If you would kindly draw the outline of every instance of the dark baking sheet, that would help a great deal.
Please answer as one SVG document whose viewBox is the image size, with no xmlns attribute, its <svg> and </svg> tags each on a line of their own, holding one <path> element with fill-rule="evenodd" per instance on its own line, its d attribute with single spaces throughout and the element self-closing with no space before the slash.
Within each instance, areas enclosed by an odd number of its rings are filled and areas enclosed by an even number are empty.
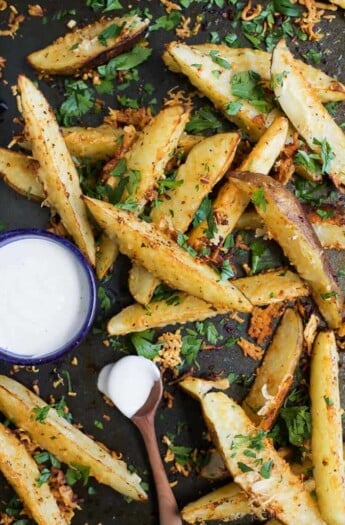
<svg viewBox="0 0 345 525">
<path fill-rule="evenodd" d="M 20 369 L 14 377 L 29 387 L 38 382 L 42 397 L 47 399 L 51 393 L 58 399 L 64 395 L 76 422 L 81 423 L 86 431 L 110 447 L 122 452 L 127 462 L 135 466 L 141 476 L 152 486 L 146 454 L 136 428 L 117 411 L 106 406 L 96 387 L 98 372 L 104 365 L 121 357 L 121 351 L 105 347 L 102 343 L 104 335 L 90 334 L 77 351 L 54 363 L 45 365 L 36 370 Z M 0 37 L 0 55 L 7 59 L 3 80 L 0 84 L 0 100 L 5 101 L 9 109 L 0 116 L 0 145 L 6 146 L 17 129 L 12 118 L 18 115 L 14 98 L 11 93 L 11 86 L 15 85 L 18 73 L 24 73 L 35 79 L 35 74 L 26 63 L 25 56 L 30 52 L 46 45 L 54 38 L 66 32 L 66 22 L 71 18 L 76 19 L 81 25 L 98 17 L 81 1 L 49 1 L 39 2 L 45 9 L 49 23 L 44 25 L 41 18 L 28 18 L 22 25 L 15 39 Z M 155 495 L 151 489 L 149 504 L 127 503 L 122 496 L 92 479 L 89 484 L 96 490 L 92 496 L 81 486 L 76 490 L 84 499 L 80 510 L 72 521 L 76 525 L 135 525 L 158 525 Z M 206 442 L 202 439 L 205 431 L 198 404 L 173 386 L 168 388 L 175 396 L 173 409 L 167 409 L 163 403 L 156 424 L 159 439 L 168 432 L 176 434 L 181 422 L 185 423 L 176 440 L 176 444 L 205 448 Z M 150 33 L 149 40 L 154 52 L 148 62 L 140 66 L 140 90 L 146 81 L 155 85 L 155 96 L 159 105 L 169 89 L 176 86 L 188 89 L 188 84 L 181 78 L 165 69 L 160 57 L 165 42 L 176 38 L 174 34 L 163 31 Z M 0 219 L 6 229 L 47 226 L 48 210 L 17 195 L 0 181 Z M 342 58 L 345 26 L 342 12 L 338 12 L 333 23 L 323 22 L 320 26 L 326 35 L 320 43 L 304 43 L 300 49 L 297 43 L 291 44 L 298 53 L 311 48 L 327 50 L 319 67 L 345 81 Z M 237 346 L 232 349 L 222 349 L 212 352 L 201 352 L 199 360 L 200 368 L 197 373 L 206 375 L 223 371 L 250 374 L 258 364 L 244 357 Z M 203 42 L 208 39 L 211 31 L 218 31 L 221 37 L 229 31 L 229 22 L 236 8 L 230 2 L 222 9 L 215 6 L 206 8 L 207 2 L 191 5 L 190 12 L 193 17 L 199 11 L 203 11 L 207 22 L 197 36 L 192 38 L 189 42 Z M 116 312 L 131 301 L 126 285 L 128 264 L 125 258 L 121 258 L 111 278 L 106 287 L 114 302 L 110 314 Z M 187 478 L 172 475 L 169 471 L 169 479 L 179 481 L 174 490 L 180 507 L 209 491 L 213 486 L 193 474 Z M 49 84 L 39 83 L 54 108 L 62 99 L 62 82 L 58 80 Z M 131 1 L 121 0 L 123 6 L 149 8 L 155 18 L 166 13 L 158 1 Z M 52 21 L 52 16 L 60 10 L 76 8 L 77 14 L 63 19 Z M 238 324 L 229 322 L 222 329 L 226 338 L 237 334 Z M 3 509 L 13 493 L 4 483 L 0 500 Z M 344 254 L 332 254 L 333 268 L 344 267 Z M 102 420 L 102 414 L 110 415 L 110 423 L 104 422 L 104 431 L 95 427 L 94 420 Z M 74 397 L 68 395 L 67 382 L 63 371 L 69 371 L 73 391 L 78 394 Z M 85 118 L 82 122 L 86 124 L 95 124 L 101 120 L 99 115 Z M 245 389 L 236 387 L 231 390 L 233 396 L 240 398 L 244 395 Z M 54 390 L 53 383 L 62 374 L 66 383 Z M 13 2 L 20 12 L 26 12 L 27 2 Z M 116 107 L 115 97 L 105 96 L 104 100 L 108 106 Z M 0 360 L 1 373 L 10 373 L 11 367 Z M 71 365 L 71 360 L 75 355 L 78 359 L 78 366 Z M 137 96 L 137 88 L 126 93 L 130 96 Z M 0 12 L 0 25 L 4 24 L 6 16 Z M 240 523 L 248 524 L 253 522 L 248 518 Z M 162 455 L 167 450 L 161 445 Z"/>
</svg>

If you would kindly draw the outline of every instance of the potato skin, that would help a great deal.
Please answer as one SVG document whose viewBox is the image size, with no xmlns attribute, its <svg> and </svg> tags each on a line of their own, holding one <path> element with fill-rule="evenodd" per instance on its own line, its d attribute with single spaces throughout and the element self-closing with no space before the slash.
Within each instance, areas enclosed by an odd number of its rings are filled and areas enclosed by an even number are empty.
<svg viewBox="0 0 345 525">
<path fill-rule="evenodd" d="M 251 198 L 257 190 L 263 191 L 264 202 L 260 205 L 256 205 L 257 211 L 265 223 L 269 233 L 281 246 L 285 254 L 296 268 L 299 274 L 308 284 L 314 299 L 328 324 L 333 328 L 337 328 L 341 325 L 343 298 L 342 293 L 333 276 L 327 255 L 323 249 L 300 203 L 288 189 L 270 177 L 264 175 L 247 172 L 237 172 L 230 175 L 236 185 L 248 193 Z"/>
<path fill-rule="evenodd" d="M 66 521 L 61 514 L 55 499 L 47 483 L 43 483 L 41 486 L 37 483 L 40 473 L 36 463 L 19 439 L 7 428 L 0 423 L 0 469 L 3 474 L 22 500 L 34 519 L 38 525 L 66 525 Z"/>
<path fill-rule="evenodd" d="M 27 58 L 29 64 L 41 73 L 56 75 L 72 75 L 86 68 L 92 68 L 106 62 L 110 59 L 133 47 L 135 43 L 144 36 L 148 25 L 148 20 L 142 20 L 136 16 L 128 17 L 108 19 L 102 19 L 61 37 L 45 48 L 31 53 Z M 122 31 L 117 37 L 107 39 L 104 46 L 97 38 L 102 32 L 115 23 L 118 25 L 124 24 Z"/>
</svg>

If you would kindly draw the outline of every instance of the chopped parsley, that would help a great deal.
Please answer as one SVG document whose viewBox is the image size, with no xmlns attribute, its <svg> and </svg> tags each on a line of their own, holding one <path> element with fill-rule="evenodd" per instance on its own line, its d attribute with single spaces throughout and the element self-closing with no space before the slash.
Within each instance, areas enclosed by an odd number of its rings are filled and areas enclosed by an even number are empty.
<svg viewBox="0 0 345 525">
<path fill-rule="evenodd" d="M 178 232 L 177 237 L 177 244 L 188 252 L 191 256 L 195 257 L 197 254 L 196 250 L 193 249 L 188 243 L 188 235 Z"/>
<path fill-rule="evenodd" d="M 106 289 L 102 286 L 99 286 L 97 292 L 97 296 L 100 303 L 101 308 L 104 312 L 108 312 L 110 310 L 112 302 L 108 294 Z"/>
<path fill-rule="evenodd" d="M 123 8 L 119 0 L 86 0 L 86 5 L 92 9 L 93 11 L 97 11 L 101 10 L 105 12 L 108 12 L 114 10 L 118 10 Z"/>
<path fill-rule="evenodd" d="M 84 486 L 87 485 L 89 479 L 90 473 L 90 467 L 88 466 L 81 465 L 76 463 L 72 463 L 70 468 L 68 468 L 65 475 L 67 483 L 71 486 L 73 486 L 77 481 L 82 480 Z"/>
<path fill-rule="evenodd" d="M 185 359 L 188 364 L 197 364 L 197 360 L 198 354 L 201 348 L 202 342 L 202 338 L 198 337 L 194 330 L 187 329 L 187 335 L 183 336 L 183 341 L 181 351 L 181 356 Z"/>
<path fill-rule="evenodd" d="M 334 297 L 336 298 L 338 294 L 336 291 L 332 291 L 330 292 L 322 293 L 320 294 L 322 298 L 322 299 L 326 300 L 330 299 Z"/>
<path fill-rule="evenodd" d="M 211 199 L 205 197 L 201 203 L 193 218 L 193 227 L 197 226 L 206 220 L 207 224 L 207 228 L 203 231 L 208 239 L 212 239 L 218 231 L 214 217 L 212 203 Z"/>
<path fill-rule="evenodd" d="M 252 195 L 251 199 L 254 205 L 261 209 L 264 212 L 266 212 L 267 204 L 265 196 L 265 191 L 263 187 L 260 187 L 260 188 L 254 191 Z"/>
<path fill-rule="evenodd" d="M 303 446 L 304 441 L 310 438 L 311 434 L 311 418 L 310 411 L 309 407 L 305 406 L 293 406 L 289 407 L 283 407 L 280 412 L 281 419 L 285 422 L 287 429 L 290 443 L 298 447 Z"/>
<path fill-rule="evenodd" d="M 229 261 L 230 260 L 224 260 L 221 267 L 220 272 L 220 279 L 221 281 L 225 281 L 229 279 L 234 277 L 235 275 L 234 271 Z"/>
<path fill-rule="evenodd" d="M 85 82 L 81 80 L 68 80 L 65 81 L 65 99 L 58 111 L 58 117 L 61 123 L 65 126 L 72 126 L 75 122 L 75 120 L 80 118 L 94 108 L 95 102 L 93 92 Z"/>
<path fill-rule="evenodd" d="M 264 479 L 269 479 L 271 475 L 272 469 L 274 465 L 274 464 L 273 460 L 269 460 L 265 462 L 264 462 L 261 467 L 259 471 L 259 472 Z"/>
<path fill-rule="evenodd" d="M 303 56 L 305 59 L 310 61 L 313 65 L 317 65 L 320 64 L 322 56 L 322 52 L 321 51 L 319 52 L 313 49 L 310 49 L 307 53 L 303 54 Z"/>
<path fill-rule="evenodd" d="M 248 71 L 243 71 L 236 74 L 231 78 L 231 91 L 232 95 L 238 97 L 239 101 L 246 100 L 260 112 L 267 113 L 272 109 L 274 105 L 272 97 L 264 91 L 261 78 L 259 74 L 250 70 Z"/>
<path fill-rule="evenodd" d="M 135 333 L 130 336 L 130 339 L 138 355 L 153 360 L 158 354 L 162 346 L 160 343 L 152 343 L 155 333 L 153 330 L 146 330 L 141 332 Z"/>
<path fill-rule="evenodd" d="M 178 294 L 179 292 L 175 290 L 173 290 L 167 286 L 163 284 L 159 284 L 155 290 L 150 302 L 164 301 L 169 305 L 176 305 L 180 304 L 180 298 Z"/>
<path fill-rule="evenodd" d="M 300 165 L 304 167 L 307 171 L 314 174 L 321 175 L 322 171 L 320 161 L 321 163 L 321 156 L 317 153 L 308 153 L 303 150 L 298 150 L 294 158 L 295 165 Z"/>
<path fill-rule="evenodd" d="M 41 422 L 39 423 L 44 423 L 48 415 L 49 411 L 51 407 L 50 405 L 44 405 L 46 406 L 38 407 L 34 407 L 33 411 L 35 415 L 35 420 Z"/>
<path fill-rule="evenodd" d="M 314 138 L 313 143 L 320 146 L 320 155 L 322 162 L 322 171 L 325 173 L 329 174 L 330 172 L 330 166 L 331 162 L 335 157 L 335 155 L 330 145 L 326 139 L 324 139 L 321 141 L 317 140 L 319 139 Z"/>
<path fill-rule="evenodd" d="M 231 67 L 228 61 L 221 57 L 218 50 L 211 50 L 209 54 L 213 62 L 225 69 L 229 70 L 232 68 Z"/>
<path fill-rule="evenodd" d="M 197 110 L 186 126 L 186 132 L 193 134 L 203 134 L 207 131 L 218 132 L 224 131 L 226 129 L 224 124 L 215 112 L 210 106 L 205 106 Z"/>
<path fill-rule="evenodd" d="M 182 15 L 179 11 L 175 10 L 173 10 L 168 14 L 160 17 L 155 20 L 155 23 L 150 26 L 149 30 L 152 32 L 152 31 L 156 31 L 162 29 L 168 31 L 175 29 L 180 23 L 182 19 Z"/>
<path fill-rule="evenodd" d="M 325 220 L 334 216 L 334 211 L 332 210 L 317 209 L 316 212 L 323 220 Z"/>
<path fill-rule="evenodd" d="M 104 46 L 107 46 L 107 43 L 108 39 L 112 39 L 116 37 L 121 33 L 123 26 L 120 26 L 114 23 L 110 25 L 99 34 L 98 37 L 99 42 Z"/>
<path fill-rule="evenodd" d="M 50 478 L 51 474 L 50 470 L 46 468 L 43 468 L 40 472 L 40 476 L 35 480 L 40 488 L 43 484 L 48 482 Z"/>
</svg>

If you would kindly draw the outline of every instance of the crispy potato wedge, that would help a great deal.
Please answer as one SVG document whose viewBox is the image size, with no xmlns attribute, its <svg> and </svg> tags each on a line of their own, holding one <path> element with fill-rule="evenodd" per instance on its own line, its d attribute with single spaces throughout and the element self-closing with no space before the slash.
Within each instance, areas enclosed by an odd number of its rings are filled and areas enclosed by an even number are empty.
<svg viewBox="0 0 345 525">
<path fill-rule="evenodd" d="M 345 9 L 345 1 L 343 0 L 331 0 L 331 3 L 336 5 L 344 9 Z"/>
<path fill-rule="evenodd" d="M 34 200 L 40 201 L 44 200 L 45 196 L 42 183 L 41 184 L 40 166 L 38 162 L 33 158 L 18 152 L 3 148 L 0 148 L 0 177 L 3 178 L 4 182 L 18 193 Z"/>
<path fill-rule="evenodd" d="M 174 229 L 184 233 L 187 229 L 203 199 L 208 194 L 229 168 L 234 157 L 240 138 L 237 133 L 223 133 L 206 138 L 195 145 L 190 152 L 185 163 L 178 168 L 175 180 L 178 185 L 175 189 L 170 190 L 160 198 L 160 202 L 151 212 L 151 220 L 162 229 Z M 144 268 L 134 265 L 130 273 L 130 290 L 135 300 L 146 305 L 150 300 L 156 287 L 159 283 L 155 276 L 150 276 Z"/>
<path fill-rule="evenodd" d="M 177 292 L 174 296 L 174 301 L 152 301 L 144 307 L 140 304 L 136 303 L 125 308 L 109 320 L 107 328 L 110 335 L 124 335 L 128 333 L 144 330 L 148 328 L 157 328 L 172 324 L 199 321 L 229 312 L 228 308 L 222 309 L 216 308 L 210 304 L 196 297 Z M 292 300 L 309 294 L 308 288 L 296 274 L 287 270 L 275 270 L 234 280 L 232 282 L 249 300 L 253 305 L 262 306 L 286 300 Z"/>
<path fill-rule="evenodd" d="M 0 423 L 0 470 L 14 489 L 38 525 L 66 525 L 66 521 L 61 514 L 55 499 L 47 483 L 39 485 L 37 481 L 40 476 L 40 472 L 35 461 L 28 452 L 25 447 L 12 431 Z"/>
<path fill-rule="evenodd" d="M 72 75 L 85 68 L 91 68 L 106 62 L 111 58 L 131 48 L 138 40 L 144 36 L 149 23 L 149 20 L 142 20 L 137 15 L 120 18 L 119 17 L 108 19 L 104 18 L 91 24 L 72 32 L 68 33 L 45 48 L 31 53 L 27 58 L 29 64 L 41 73 L 55 75 Z M 116 36 L 106 37 L 107 33 L 113 33 L 109 28 L 115 29 L 117 26 Z"/>
<path fill-rule="evenodd" d="M 179 139 L 190 116 L 190 108 L 180 104 L 175 104 L 164 108 L 152 119 L 139 135 L 136 141 L 126 156 L 127 166 L 128 170 L 137 170 L 140 174 L 138 182 L 133 189 L 130 195 L 127 190 L 123 196 L 123 200 L 130 198 L 138 203 L 138 211 L 142 210 L 147 201 L 153 198 L 157 181 L 164 176 L 164 169 L 170 158 L 171 152 L 175 150 L 178 144 Z"/>
<path fill-rule="evenodd" d="M 322 515 L 328 525 L 345 525 L 345 474 L 343 454 L 342 425 L 341 409 L 339 392 L 338 367 L 338 355 L 334 333 L 328 331 L 319 333 L 314 344 L 311 363 L 310 392 L 311 398 L 312 434 L 312 450 L 313 470 L 316 486 L 317 501 Z"/>
<path fill-rule="evenodd" d="M 345 192 L 345 136 L 342 130 L 328 112 L 304 78 L 299 66 L 294 59 L 286 45 L 282 39 L 273 50 L 271 72 L 275 94 L 281 107 L 293 125 L 306 142 L 312 151 L 323 155 L 323 164 L 327 167 L 326 171 L 332 179 L 334 183 L 341 192 Z"/>
<path fill-rule="evenodd" d="M 99 280 L 103 279 L 116 261 L 119 252 L 117 243 L 112 239 L 109 238 L 106 234 L 102 234 L 99 240 L 96 253 L 96 273 Z"/>
<path fill-rule="evenodd" d="M 212 51 L 219 51 L 220 55 L 228 60 L 235 74 L 237 72 L 250 70 L 259 74 L 264 81 L 270 86 L 271 74 L 270 68 L 271 64 L 272 54 L 261 50 L 246 48 L 232 48 L 225 45 L 206 43 L 191 46 L 194 48 L 208 54 Z M 345 100 L 345 85 L 316 68 L 300 60 L 296 60 L 297 63 L 306 80 L 316 93 L 319 98 L 323 103 L 341 101 Z"/>
<path fill-rule="evenodd" d="M 203 198 L 211 191 L 213 187 L 224 175 L 229 168 L 234 157 L 240 138 L 239 133 L 221 133 L 206 138 L 193 147 L 188 156 L 186 162 L 179 167 L 175 180 L 178 185 L 173 189 L 168 191 L 161 197 L 158 205 L 153 208 L 151 215 L 152 221 L 164 230 L 167 226 L 184 233 L 190 224 Z"/>
<path fill-rule="evenodd" d="M 213 213 L 215 221 L 217 225 L 217 230 L 212 239 L 208 239 L 205 233 L 208 229 L 206 220 L 194 228 L 189 235 L 189 244 L 196 249 L 199 250 L 209 243 L 218 246 L 234 228 L 238 220 L 241 216 L 250 201 L 246 192 L 244 192 L 233 183 L 230 179 L 223 184 L 213 204 Z M 268 174 L 272 167 L 276 159 L 283 148 L 286 140 L 288 129 L 288 121 L 283 117 L 278 117 L 271 125 L 262 136 L 251 152 L 240 166 L 239 171 L 254 171 L 260 173 Z"/>
<path fill-rule="evenodd" d="M 279 183 L 268 176 L 246 172 L 234 174 L 232 179 L 240 189 L 247 192 L 250 197 L 261 196 L 260 205 L 256 204 L 257 211 L 264 221 L 269 233 L 281 246 L 285 254 L 296 268 L 299 274 L 309 286 L 312 294 L 322 314 L 330 327 L 337 328 L 341 325 L 343 299 L 342 294 L 332 274 L 328 259 L 307 218 L 303 209 L 300 204 L 291 192 Z"/>
<path fill-rule="evenodd" d="M 259 429 L 268 430 L 272 427 L 284 400 L 290 389 L 296 368 L 298 364 L 303 348 L 303 326 L 299 314 L 292 309 L 287 309 L 284 314 L 271 342 L 264 356 L 263 362 L 256 371 L 256 378 L 247 395 L 243 402 L 242 406 L 248 416 Z"/>
<path fill-rule="evenodd" d="M 122 494 L 137 500 L 145 500 L 147 497 L 140 485 L 140 479 L 138 475 L 128 471 L 125 462 L 117 459 L 109 452 L 68 422 L 63 417 L 59 416 L 55 409 L 51 407 L 43 421 L 37 417 L 37 411 L 47 406 L 45 402 L 21 384 L 5 376 L 0 376 L 0 410 L 17 426 L 27 431 L 35 443 L 53 454 L 61 461 L 70 465 L 77 464 L 90 468 L 90 475 L 96 478 L 101 483 L 108 485 Z"/>
<path fill-rule="evenodd" d="M 229 86 L 233 73 L 231 67 L 225 68 L 220 65 L 215 63 L 209 53 L 204 53 L 192 46 L 179 42 L 170 42 L 166 47 L 166 53 L 162 56 L 168 68 L 173 66 L 173 71 L 178 71 L 187 76 L 189 80 L 201 93 L 209 98 L 212 102 L 224 115 L 227 118 L 233 122 L 246 132 L 252 140 L 257 141 L 266 129 L 277 116 L 281 114 L 278 108 L 274 108 L 268 113 L 262 113 L 246 100 L 243 100 L 241 107 L 235 115 L 231 115 L 226 111 L 226 107 L 229 103 L 237 101 L 237 97 L 233 95 Z M 216 77 L 213 73 L 215 69 L 220 72 Z M 194 67 L 197 63 L 198 67 Z"/>
<path fill-rule="evenodd" d="M 248 498 L 244 491 L 236 483 L 231 483 L 214 491 L 187 505 L 181 511 L 182 518 L 188 523 L 192 524 L 212 520 L 219 520 L 230 521 L 239 519 L 249 515 L 253 514 L 253 510 Z"/>
<path fill-rule="evenodd" d="M 288 465 L 275 450 L 270 441 L 263 436 L 259 437 L 259 432 L 238 404 L 221 392 L 205 394 L 201 402 L 204 416 L 210 432 L 218 448 L 221 452 L 226 465 L 233 476 L 236 483 L 242 487 L 249 497 L 260 509 L 274 515 L 286 525 L 293 525 L 297 523 L 301 525 L 326 525 L 319 513 L 316 503 L 305 489 L 300 479 L 292 473 Z M 260 447 L 251 448 L 252 439 L 260 440 Z M 253 451 L 252 457 L 245 452 L 249 449 Z"/>
<path fill-rule="evenodd" d="M 95 263 L 95 245 L 92 230 L 88 220 L 86 207 L 82 200 L 78 174 L 61 134 L 54 114 L 47 101 L 43 95 L 29 79 L 20 74 L 18 81 L 21 97 L 23 117 L 32 142 L 34 158 L 39 162 L 41 168 L 39 174 L 49 203 L 59 214 L 66 229 L 73 238 L 78 246 L 93 266 Z"/>
<path fill-rule="evenodd" d="M 329 249 L 340 250 L 345 249 L 345 224 L 343 214 L 334 213 L 334 216 L 322 219 L 318 214 L 310 210 L 306 210 L 307 216 L 310 223 L 323 248 Z M 244 212 L 237 222 L 236 229 L 259 230 L 264 236 L 265 232 L 264 224 L 260 216 L 254 210 Z"/>
<path fill-rule="evenodd" d="M 133 213 L 123 211 L 107 203 L 86 197 L 83 198 L 93 216 L 109 237 L 117 239 L 120 251 L 145 267 L 157 277 L 173 288 L 176 288 L 208 301 L 219 308 L 237 309 L 241 311 L 251 311 L 252 305 L 235 286 L 228 282 L 219 281 L 219 275 L 211 268 L 205 264 L 197 261 L 185 250 L 163 233 L 155 226 L 138 219 Z"/>
</svg>

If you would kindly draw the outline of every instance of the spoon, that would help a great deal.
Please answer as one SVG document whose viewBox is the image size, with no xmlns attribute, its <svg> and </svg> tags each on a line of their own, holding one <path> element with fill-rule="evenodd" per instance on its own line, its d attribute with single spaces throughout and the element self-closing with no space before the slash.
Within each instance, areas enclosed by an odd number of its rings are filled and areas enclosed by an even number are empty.
<svg viewBox="0 0 345 525">
<path fill-rule="evenodd" d="M 157 408 L 162 398 L 163 388 L 161 377 L 158 368 L 149 360 L 140 356 L 126 356 L 113 365 L 108 365 L 101 370 L 98 381 L 98 389 L 112 399 L 117 408 L 137 426 L 143 438 L 150 462 L 155 484 L 159 510 L 160 525 L 182 525 L 176 501 L 170 486 L 159 451 L 155 430 L 154 421 Z"/>
</svg>

